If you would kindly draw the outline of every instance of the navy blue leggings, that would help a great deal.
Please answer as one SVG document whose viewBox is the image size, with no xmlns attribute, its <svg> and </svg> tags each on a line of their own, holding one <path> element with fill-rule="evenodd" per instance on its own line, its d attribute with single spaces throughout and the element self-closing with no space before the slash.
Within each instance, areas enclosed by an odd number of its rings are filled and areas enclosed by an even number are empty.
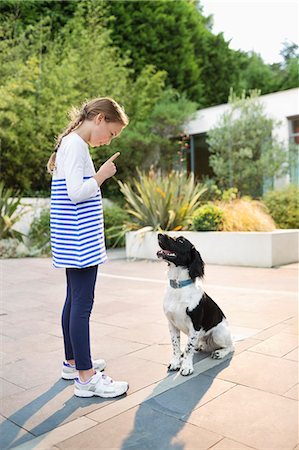
<svg viewBox="0 0 299 450">
<path fill-rule="evenodd" d="M 92 364 L 90 350 L 89 320 L 93 305 L 94 299 L 94 291 L 97 275 L 98 266 L 94 266 L 83 269 L 66 268 L 67 288 L 67 293 L 65 302 L 62 313 L 62 325 L 66 360 L 75 360 L 77 370 L 87 370 L 92 368 Z"/>
</svg>

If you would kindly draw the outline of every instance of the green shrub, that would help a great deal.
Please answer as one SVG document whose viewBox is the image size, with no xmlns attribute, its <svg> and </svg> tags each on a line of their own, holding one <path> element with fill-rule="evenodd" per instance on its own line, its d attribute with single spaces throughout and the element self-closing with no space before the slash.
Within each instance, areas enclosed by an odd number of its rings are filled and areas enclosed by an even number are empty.
<svg viewBox="0 0 299 450">
<path fill-rule="evenodd" d="M 218 231 L 222 229 L 223 213 L 222 209 L 218 206 L 212 203 L 207 203 L 196 210 L 193 217 L 192 226 L 195 231 Z"/>
<path fill-rule="evenodd" d="M 21 242 L 23 239 L 23 233 L 20 232 L 13 229 L 13 226 L 18 222 L 25 211 L 24 207 L 20 209 L 21 200 L 22 198 L 19 192 L 14 190 L 10 188 L 6 189 L 3 180 L 0 183 L 0 209 L 1 213 L 0 220 L 0 239 L 7 239 L 9 238 L 16 239 Z M 17 212 L 18 207 L 19 211 Z"/>
<path fill-rule="evenodd" d="M 41 212 L 40 216 L 34 219 L 31 226 L 28 237 L 29 239 L 29 246 L 35 247 L 39 252 L 39 253 L 43 255 L 49 256 L 51 255 L 50 232 L 50 209 L 46 209 Z"/>
<path fill-rule="evenodd" d="M 283 189 L 269 192 L 264 195 L 263 200 L 267 207 L 271 215 L 279 228 L 286 229 L 292 229 L 299 228 L 299 188 L 294 185 L 290 185 Z"/>
<path fill-rule="evenodd" d="M 188 229 L 192 221 L 192 215 L 201 203 L 201 196 L 206 190 L 205 186 L 196 183 L 193 174 L 188 175 L 184 172 L 172 171 L 165 176 L 156 174 L 152 171 L 148 174 L 138 171 L 138 179 L 133 179 L 131 183 L 123 183 L 119 181 L 120 189 L 124 196 L 127 203 L 127 210 L 131 217 L 130 228 L 135 229 L 150 227 L 154 230 L 184 230 Z"/>
<path fill-rule="evenodd" d="M 124 247 L 125 243 L 125 236 L 126 228 L 125 224 L 129 221 L 129 216 L 127 212 L 119 206 L 115 204 L 115 205 L 107 207 L 104 210 L 105 235 L 105 239 L 107 248 L 120 247 Z"/>
</svg>

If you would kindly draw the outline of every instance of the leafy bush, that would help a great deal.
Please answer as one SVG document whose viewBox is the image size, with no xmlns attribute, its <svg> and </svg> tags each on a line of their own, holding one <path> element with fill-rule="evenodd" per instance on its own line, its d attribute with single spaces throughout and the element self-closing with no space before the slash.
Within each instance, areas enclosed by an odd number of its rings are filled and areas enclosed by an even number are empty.
<svg viewBox="0 0 299 450">
<path fill-rule="evenodd" d="M 105 208 L 104 211 L 105 235 L 105 239 L 107 248 L 120 247 L 124 247 L 125 243 L 126 224 L 129 220 L 129 214 L 118 205 L 114 205 Z"/>
<path fill-rule="evenodd" d="M 264 195 L 263 200 L 271 214 L 276 223 L 279 228 L 286 229 L 290 229 L 299 228 L 299 188 L 294 185 L 290 185 L 282 190 L 271 191 Z"/>
<path fill-rule="evenodd" d="M 215 204 L 211 203 L 206 203 L 208 204 L 203 205 L 195 211 L 193 218 L 192 224 L 192 228 L 197 231 L 218 231 L 222 229 L 223 211 L 220 207 Z"/>
<path fill-rule="evenodd" d="M 21 198 L 22 198 L 18 191 L 14 191 L 14 190 L 10 188 L 6 189 L 3 180 L 0 183 L 0 208 L 1 212 L 0 221 L 0 239 L 6 239 L 11 238 L 16 239 L 21 242 L 23 239 L 23 233 L 20 232 L 13 229 L 13 226 L 18 222 L 25 211 L 24 206 L 20 211 Z M 17 212 L 18 207 L 19 211 Z"/>
<path fill-rule="evenodd" d="M 3 258 L 18 258 L 23 257 L 32 256 L 29 251 L 24 244 L 17 239 L 15 238 L 8 238 L 4 239 L 0 239 L 0 257 Z"/>
<path fill-rule="evenodd" d="M 39 250 L 40 254 L 44 255 L 49 256 L 51 255 L 50 232 L 50 209 L 46 209 L 42 211 L 39 217 L 35 218 L 32 223 L 31 226 L 28 237 L 29 239 L 29 246 L 32 246 Z"/>
<path fill-rule="evenodd" d="M 148 174 L 138 171 L 139 179 L 133 179 L 131 183 L 126 183 L 118 182 L 127 203 L 127 211 L 131 217 L 130 229 L 139 229 L 145 227 L 150 227 L 154 230 L 183 230 L 188 228 L 192 222 L 192 216 L 195 210 L 199 207 L 201 195 L 205 192 L 206 188 L 199 184 L 195 183 L 193 174 L 187 175 L 185 172 L 181 173 L 173 171 L 166 176 L 156 174 L 152 171 Z"/>
<path fill-rule="evenodd" d="M 268 213 L 267 209 L 263 203 L 249 198 L 248 196 L 240 199 L 236 199 L 228 202 L 220 202 L 220 205 L 223 211 L 223 231 L 271 231 L 275 229 L 275 224 L 272 218 Z"/>
</svg>

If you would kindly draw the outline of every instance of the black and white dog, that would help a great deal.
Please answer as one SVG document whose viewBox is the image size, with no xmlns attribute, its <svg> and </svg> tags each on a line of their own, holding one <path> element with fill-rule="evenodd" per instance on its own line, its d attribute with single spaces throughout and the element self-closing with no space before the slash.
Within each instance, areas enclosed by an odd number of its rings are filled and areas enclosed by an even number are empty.
<svg viewBox="0 0 299 450">
<path fill-rule="evenodd" d="M 168 319 L 173 349 L 173 357 L 168 367 L 169 370 L 179 370 L 182 375 L 188 375 L 193 373 L 193 356 L 196 349 L 211 353 L 212 358 L 219 359 L 234 351 L 232 338 L 225 315 L 219 307 L 204 291 L 200 282 L 204 275 L 204 263 L 199 253 L 191 242 L 181 236 L 175 239 L 165 234 L 158 234 L 158 241 L 161 248 L 156 255 L 168 262 L 168 273 L 169 283 L 164 300 L 164 311 Z M 188 336 L 187 344 L 182 356 L 180 346 L 180 330 Z"/>
</svg>

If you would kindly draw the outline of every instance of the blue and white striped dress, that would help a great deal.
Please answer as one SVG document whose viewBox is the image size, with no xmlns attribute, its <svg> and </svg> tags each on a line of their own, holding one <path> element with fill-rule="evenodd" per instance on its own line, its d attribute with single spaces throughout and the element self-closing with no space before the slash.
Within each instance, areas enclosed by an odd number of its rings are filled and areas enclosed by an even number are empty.
<svg viewBox="0 0 299 450">
<path fill-rule="evenodd" d="M 56 169 L 53 174 L 51 190 L 51 203 L 50 218 L 53 265 L 58 268 L 83 268 L 104 263 L 107 259 L 105 246 L 103 213 L 101 193 L 96 181 L 93 177 L 95 170 L 87 145 L 80 136 L 73 132 L 64 138 L 57 152 L 56 163 Z"/>
</svg>

